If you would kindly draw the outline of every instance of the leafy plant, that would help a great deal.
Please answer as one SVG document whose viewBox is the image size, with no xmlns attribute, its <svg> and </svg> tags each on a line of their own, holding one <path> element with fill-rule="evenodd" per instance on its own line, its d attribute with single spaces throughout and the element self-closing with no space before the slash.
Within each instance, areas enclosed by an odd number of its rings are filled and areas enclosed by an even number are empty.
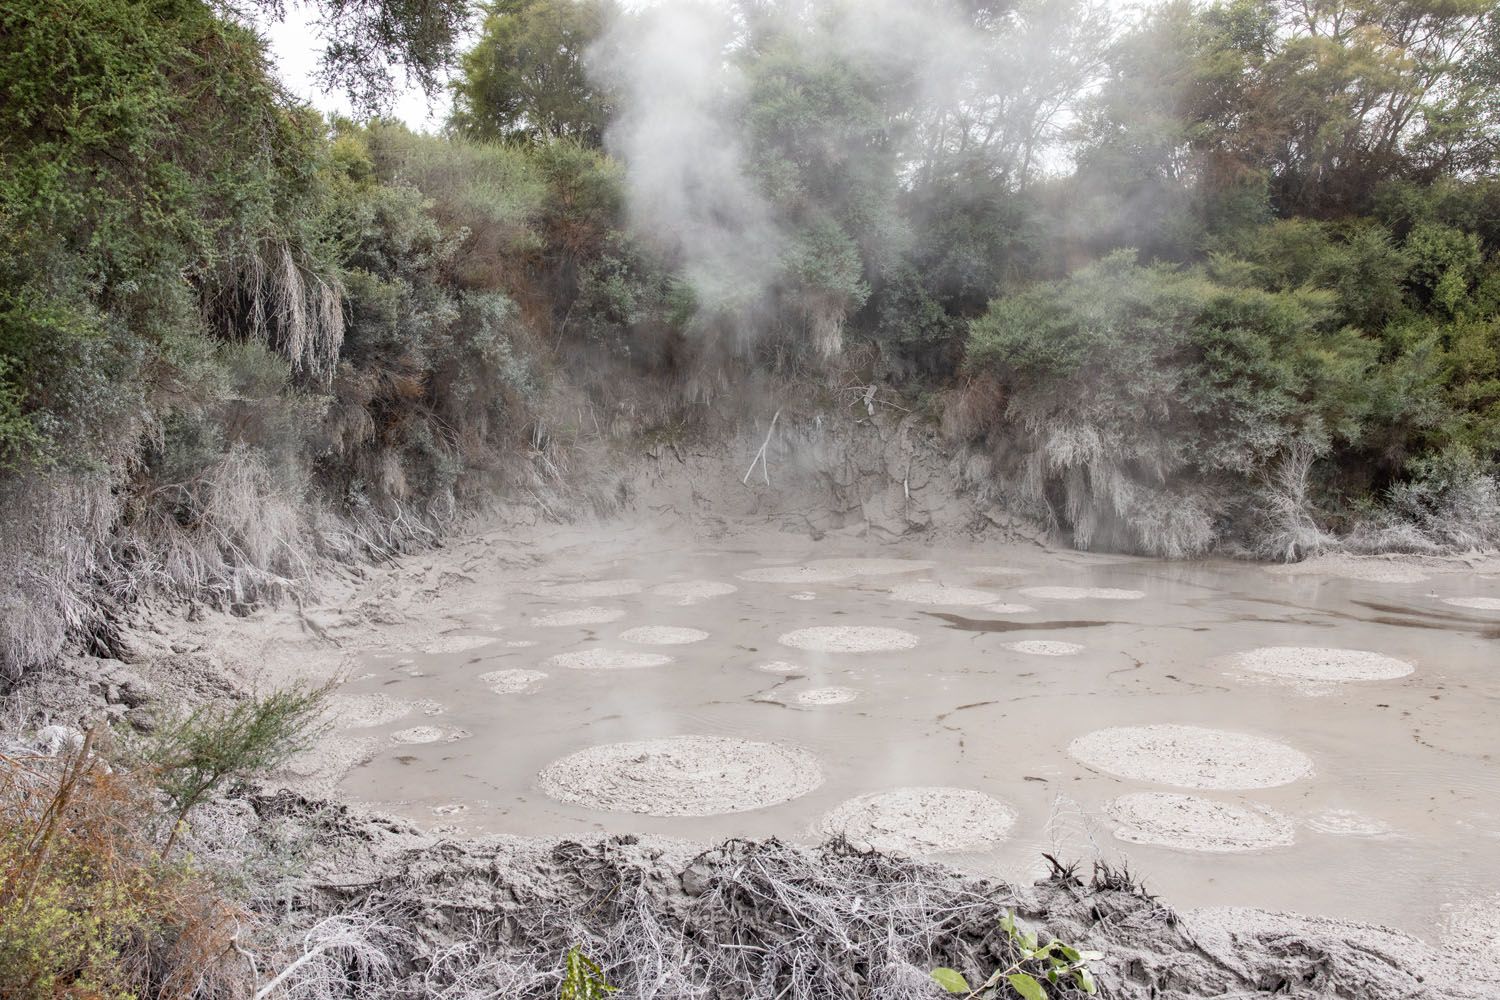
<svg viewBox="0 0 1500 1000">
<path fill-rule="evenodd" d="M 982 1000 L 992 1000 L 1001 996 L 1002 984 L 1023 1000 L 1046 1000 L 1048 993 L 1043 981 L 1052 986 L 1071 985 L 1089 995 L 1097 994 L 1097 984 L 1087 963 L 1104 957 L 1102 952 L 1080 950 L 1055 939 L 1044 945 L 1039 944 L 1036 933 L 1019 927 L 1012 912 L 1008 911 L 1000 924 L 1020 957 L 1008 967 L 998 969 L 977 987 L 972 987 L 962 973 L 943 966 L 932 970 L 931 977 L 948 992 Z"/>
<path fill-rule="evenodd" d="M 585 955 L 580 946 L 571 946 L 565 956 L 565 972 L 559 995 L 559 1000 L 601 1000 L 619 989 L 608 983 L 600 966 Z"/>
</svg>

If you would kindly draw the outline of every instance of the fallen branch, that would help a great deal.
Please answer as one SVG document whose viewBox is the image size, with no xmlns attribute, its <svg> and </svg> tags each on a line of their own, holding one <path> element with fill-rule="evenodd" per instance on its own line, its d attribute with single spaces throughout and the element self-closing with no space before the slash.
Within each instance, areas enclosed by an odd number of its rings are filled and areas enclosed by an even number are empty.
<svg viewBox="0 0 1500 1000">
<path fill-rule="evenodd" d="M 782 409 L 778 408 L 774 415 L 766 436 L 742 480 L 742 485 L 748 485 L 748 479 L 758 463 L 762 466 L 765 485 L 770 486 L 767 458 L 767 449 Z"/>
</svg>

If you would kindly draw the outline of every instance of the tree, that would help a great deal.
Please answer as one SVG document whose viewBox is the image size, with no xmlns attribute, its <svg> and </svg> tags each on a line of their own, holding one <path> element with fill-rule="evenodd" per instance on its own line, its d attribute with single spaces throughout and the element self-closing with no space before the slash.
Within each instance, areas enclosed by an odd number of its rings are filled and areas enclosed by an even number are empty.
<svg viewBox="0 0 1500 1000">
<path fill-rule="evenodd" d="M 499 0 L 490 7 L 478 42 L 462 59 L 462 76 L 455 85 L 454 124 L 460 131 L 475 138 L 520 140 L 534 142 L 565 138 L 599 148 L 612 111 L 612 97 L 589 78 L 586 65 L 587 52 L 619 12 L 612 0 Z"/>
</svg>

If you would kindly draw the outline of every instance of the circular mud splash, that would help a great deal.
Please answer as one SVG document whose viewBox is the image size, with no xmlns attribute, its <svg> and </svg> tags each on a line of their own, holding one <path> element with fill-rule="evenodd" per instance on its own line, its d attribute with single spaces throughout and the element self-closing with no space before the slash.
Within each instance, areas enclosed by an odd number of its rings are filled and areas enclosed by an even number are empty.
<svg viewBox="0 0 1500 1000">
<path fill-rule="evenodd" d="M 824 652 L 867 652 L 905 650 L 915 647 L 919 641 L 917 635 L 898 629 L 874 626 L 815 626 L 792 631 L 780 636 L 778 642 L 783 645 L 811 651 Z"/>
<path fill-rule="evenodd" d="M 663 654 L 624 651 L 597 648 L 581 651 L 573 651 L 556 654 L 548 660 L 549 664 L 560 668 L 589 670 L 608 670 L 637 669 L 663 666 L 672 662 L 672 658 Z"/>
<path fill-rule="evenodd" d="M 689 605 L 705 600 L 735 593 L 738 589 L 735 585 L 723 582 L 708 580 L 694 580 L 663 584 L 653 589 L 652 594 L 663 597 L 678 598 L 681 605 Z"/>
<path fill-rule="evenodd" d="M 428 654 L 441 654 L 468 651 L 495 643 L 497 640 L 492 636 L 460 635 L 439 637 L 424 648 L 424 652 Z"/>
<path fill-rule="evenodd" d="M 797 592 L 788 595 L 789 599 L 801 601 L 811 601 L 816 599 L 816 594 L 809 592 Z"/>
<path fill-rule="evenodd" d="M 736 575 L 738 579 L 751 582 L 774 583 L 793 583 L 797 584 L 830 582 L 847 579 L 854 575 L 846 571 L 808 566 L 775 566 L 749 570 Z"/>
<path fill-rule="evenodd" d="M 1350 810 L 1340 809 L 1328 809 L 1310 816 L 1306 821 L 1309 828 L 1317 832 L 1333 836 L 1372 837 L 1386 836 L 1394 832 L 1390 826 L 1382 821 Z"/>
<path fill-rule="evenodd" d="M 566 627 L 609 623 L 623 618 L 626 613 L 624 609 L 591 606 L 580 608 L 563 610 L 533 618 L 531 624 L 537 627 Z"/>
<path fill-rule="evenodd" d="M 1042 586 L 1023 588 L 1019 592 L 1026 596 L 1038 599 L 1055 600 L 1136 600 L 1144 598 L 1144 592 L 1136 590 L 1096 587 Z"/>
<path fill-rule="evenodd" d="M 966 606 L 991 604 L 997 600 L 999 595 L 989 591 L 978 589 L 947 586 L 931 582 L 917 582 L 896 587 L 890 591 L 892 599 L 905 602 L 932 605 Z"/>
<path fill-rule="evenodd" d="M 516 694 L 532 690 L 549 675 L 544 672 L 524 669 L 504 669 L 481 674 L 478 679 L 487 686 L 490 691 L 497 694 Z"/>
<path fill-rule="evenodd" d="M 708 638 L 710 633 L 698 629 L 666 626 L 641 626 L 626 630 L 619 635 L 620 640 L 643 645 L 677 645 L 698 642 Z"/>
<path fill-rule="evenodd" d="M 462 731 L 451 731 L 429 726 L 419 726 L 405 729 L 396 732 L 391 735 L 392 741 L 402 744 L 424 744 L 444 741 L 453 742 L 466 737 L 468 734 Z"/>
<path fill-rule="evenodd" d="M 788 801 L 811 791 L 823 782 L 819 762 L 808 752 L 792 746 L 723 737 L 685 736 L 594 746 L 549 764 L 538 776 L 542 790 L 555 799 L 595 809 L 661 816 L 706 816 L 755 810 Z"/>
<path fill-rule="evenodd" d="M 769 661 L 756 664 L 755 669 L 763 672 L 780 675 L 789 675 L 802 674 L 805 670 L 802 666 L 786 661 Z"/>
<path fill-rule="evenodd" d="M 1287 784 L 1312 773 L 1312 762 L 1306 755 L 1282 743 L 1248 734 L 1184 725 L 1150 725 L 1112 728 L 1094 731 L 1074 740 L 1067 749 L 1073 757 L 1091 768 L 1121 777 L 1188 788 L 1239 790 L 1272 787 Z"/>
<path fill-rule="evenodd" d="M 1356 681 L 1390 680 L 1409 675 L 1415 668 L 1411 663 L 1373 652 L 1353 649 L 1285 646 L 1281 647 L 1263 647 L 1235 654 L 1227 659 L 1236 669 L 1260 676 L 1286 682 L 1325 685 Z"/>
<path fill-rule="evenodd" d="M 1443 603 L 1448 605 L 1467 609 L 1491 611 L 1500 611 L 1500 598 L 1482 597 L 1458 597 L 1444 599 Z"/>
<path fill-rule="evenodd" d="M 1222 853 L 1257 850 L 1291 845 L 1295 839 L 1293 823 L 1286 817 L 1266 807 L 1239 805 L 1196 796 L 1165 793 L 1148 792 L 1126 795 L 1115 799 L 1106 806 L 1107 813 L 1119 825 L 1114 832 L 1115 838 L 1131 843 L 1159 846 L 1182 850 Z"/>
<path fill-rule="evenodd" d="M 795 700 L 798 704 L 810 706 L 822 706 L 848 703 L 858 698 L 858 692 L 852 689 L 839 687 L 825 687 L 812 689 L 800 692 L 795 696 Z"/>
<path fill-rule="evenodd" d="M 1061 656 L 1074 655 L 1084 650 L 1084 646 L 1079 644 L 1052 640 L 1023 640 L 1007 644 L 1007 648 L 1024 654 L 1048 656 Z"/>
<path fill-rule="evenodd" d="M 415 711 L 417 706 L 382 693 L 366 693 L 364 694 L 336 695 L 330 699 L 324 713 L 341 728 L 367 728 L 385 725 L 405 717 Z"/>
<path fill-rule="evenodd" d="M 1005 840 L 1017 820 L 1017 812 L 1005 802 L 973 789 L 950 787 L 906 787 L 865 795 L 840 803 L 819 822 L 819 832 L 829 836 L 843 835 L 857 848 L 907 854 L 918 854 L 980 849 Z"/>
<path fill-rule="evenodd" d="M 642 589 L 642 585 L 639 581 L 631 579 L 587 581 L 547 584 L 538 589 L 538 593 L 550 597 L 591 599 L 622 596 L 639 593 Z"/>
</svg>

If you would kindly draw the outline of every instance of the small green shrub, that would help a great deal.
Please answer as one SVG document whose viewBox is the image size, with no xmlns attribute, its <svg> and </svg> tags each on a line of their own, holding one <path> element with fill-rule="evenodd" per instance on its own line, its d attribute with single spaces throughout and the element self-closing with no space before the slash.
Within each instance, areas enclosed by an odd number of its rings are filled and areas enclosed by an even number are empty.
<svg viewBox="0 0 1500 1000">
<path fill-rule="evenodd" d="M 559 992 L 559 1000 L 602 1000 L 618 989 L 608 983 L 600 966 L 584 954 L 580 947 L 575 945 L 568 950 L 565 957 L 564 977 Z"/>
<path fill-rule="evenodd" d="M 976 1000 L 997 1000 L 1003 995 L 1013 995 L 1024 1000 L 1046 1000 L 1048 993 L 1045 985 L 1069 987 L 1091 996 L 1097 994 L 1097 984 L 1087 963 L 1103 958 L 1103 952 L 1082 951 L 1055 939 L 1044 945 L 1039 944 L 1036 933 L 1019 927 L 1012 913 L 1008 911 L 1000 923 L 1018 957 L 1010 966 L 998 969 L 979 985 L 972 987 L 962 973 L 950 968 L 942 967 L 932 970 L 931 977 L 949 993 L 965 995 Z"/>
</svg>

